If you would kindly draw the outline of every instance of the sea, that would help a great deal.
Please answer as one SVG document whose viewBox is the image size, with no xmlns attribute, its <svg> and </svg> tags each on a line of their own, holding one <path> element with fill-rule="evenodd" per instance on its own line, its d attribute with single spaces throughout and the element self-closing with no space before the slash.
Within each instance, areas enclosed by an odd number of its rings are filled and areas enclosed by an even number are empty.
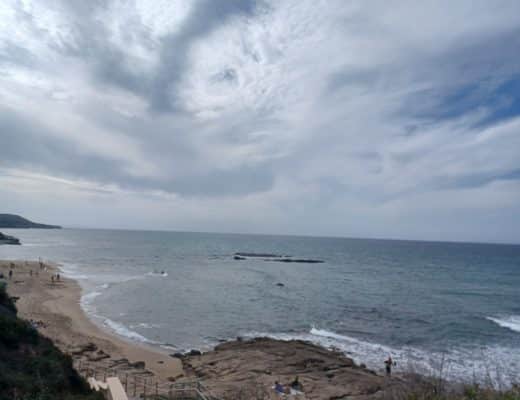
<svg viewBox="0 0 520 400">
<path fill-rule="evenodd" d="M 22 246 L 0 246 L 0 259 L 41 259 L 59 263 L 65 275 L 77 280 L 83 288 L 82 306 L 94 322 L 129 340 L 160 347 L 173 353 L 196 349 L 207 351 L 219 343 L 239 337 L 248 338 L 264 336 L 286 340 L 301 339 L 341 351 L 358 362 L 377 370 L 384 368 L 383 362 L 390 354 L 396 362 L 396 371 L 414 371 L 455 380 L 492 382 L 501 385 L 520 380 L 520 245 L 283 236 L 144 231 L 69 229 L 55 230 L 7 229 L 2 232 L 21 238 Z M 315 260 L 321 263 L 286 262 L 290 260 Z"/>
</svg>

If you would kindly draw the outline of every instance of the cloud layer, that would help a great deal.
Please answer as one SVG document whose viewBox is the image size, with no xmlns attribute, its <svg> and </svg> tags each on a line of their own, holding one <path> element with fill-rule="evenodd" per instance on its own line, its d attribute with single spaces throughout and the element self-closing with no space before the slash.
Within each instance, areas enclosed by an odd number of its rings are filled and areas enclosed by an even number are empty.
<svg viewBox="0 0 520 400">
<path fill-rule="evenodd" d="M 66 225 L 135 228 L 144 228 L 520 242 L 520 5 L 515 0 L 492 4 L 486 1 L 376 3 L 361 1 L 269 1 L 265 0 L 195 1 L 7 1 L 0 6 L 0 187 L 5 210 Z"/>
</svg>

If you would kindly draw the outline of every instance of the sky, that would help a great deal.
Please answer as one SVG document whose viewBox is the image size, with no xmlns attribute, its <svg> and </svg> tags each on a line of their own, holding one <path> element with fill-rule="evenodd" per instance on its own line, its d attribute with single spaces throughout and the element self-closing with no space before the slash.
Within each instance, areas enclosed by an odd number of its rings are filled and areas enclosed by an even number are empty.
<svg viewBox="0 0 520 400">
<path fill-rule="evenodd" d="M 520 243 L 520 1 L 472 1 L 258 0 L 55 0 L 25 1 L 1 0 L 0 11 L 0 212 L 17 213 L 37 221 L 79 227 L 286 234 Z"/>
</svg>

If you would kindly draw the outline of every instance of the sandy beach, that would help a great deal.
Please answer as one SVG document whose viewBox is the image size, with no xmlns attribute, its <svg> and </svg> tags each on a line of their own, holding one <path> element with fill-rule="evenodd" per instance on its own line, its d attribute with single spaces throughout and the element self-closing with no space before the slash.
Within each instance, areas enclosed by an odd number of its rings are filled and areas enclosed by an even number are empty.
<svg viewBox="0 0 520 400">
<path fill-rule="evenodd" d="M 131 375 L 152 376 L 159 382 L 170 382 L 183 376 L 183 370 L 181 361 L 171 357 L 166 353 L 154 348 L 129 342 L 101 328 L 91 321 L 81 308 L 80 302 L 82 290 L 78 283 L 73 280 L 61 277 L 59 283 L 56 279 L 52 280 L 52 276 L 60 272 L 58 266 L 46 263 L 41 268 L 38 262 L 14 261 L 0 261 L 0 271 L 7 278 L 11 269 L 13 272 L 12 278 L 8 280 L 8 295 L 18 298 L 16 303 L 19 316 L 27 320 L 33 320 L 41 333 L 52 340 L 63 351 L 72 355 L 75 365 L 84 365 L 101 370 L 108 367 L 120 369 Z"/>
</svg>

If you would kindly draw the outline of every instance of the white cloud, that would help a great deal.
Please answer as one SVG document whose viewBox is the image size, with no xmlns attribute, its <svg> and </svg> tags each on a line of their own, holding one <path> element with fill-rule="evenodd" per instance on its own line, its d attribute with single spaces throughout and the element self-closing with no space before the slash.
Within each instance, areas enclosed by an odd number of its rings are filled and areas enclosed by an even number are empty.
<svg viewBox="0 0 520 400">
<path fill-rule="evenodd" d="M 68 210 L 84 207 L 85 188 L 111 188 L 90 196 L 111 196 L 128 205 L 106 220 L 107 226 L 117 226 L 138 205 L 150 219 L 131 226 L 175 228 L 180 218 L 184 229 L 240 230 L 291 233 L 412 237 L 520 241 L 519 221 L 511 218 L 503 233 L 485 234 L 489 220 L 502 224 L 520 200 L 517 185 L 520 168 L 519 118 L 513 113 L 504 119 L 494 117 L 496 109 L 511 103 L 511 94 L 501 94 L 499 87 L 509 81 L 520 81 L 520 60 L 515 51 L 520 23 L 518 2 L 461 1 L 454 4 L 436 1 L 387 3 L 290 1 L 260 2 L 252 13 L 245 2 L 230 2 L 202 12 L 203 1 L 129 2 L 4 2 L 0 7 L 0 98 L 5 109 L 32 127 L 21 128 L 12 121 L 7 125 L 28 140 L 0 132 L 12 142 L 0 152 L 0 170 L 16 168 L 4 192 L 22 196 L 21 188 L 39 187 L 42 204 L 56 185 L 78 181 L 80 186 L 67 185 Z M 466 204 L 477 222 L 458 223 L 449 217 Z M 156 104 L 170 99 L 172 107 L 157 111 Z M 478 218 L 479 211 L 495 210 L 494 217 Z M 79 164 L 66 169 L 72 153 Z M 50 149 L 59 149 L 54 160 L 48 156 Z M 439 225 L 434 232 L 429 226 L 437 220 Z M 74 225 L 74 212 L 66 220 Z M 46 178 L 33 178 L 43 171 Z M 480 226 L 480 236 L 473 233 Z"/>
</svg>

